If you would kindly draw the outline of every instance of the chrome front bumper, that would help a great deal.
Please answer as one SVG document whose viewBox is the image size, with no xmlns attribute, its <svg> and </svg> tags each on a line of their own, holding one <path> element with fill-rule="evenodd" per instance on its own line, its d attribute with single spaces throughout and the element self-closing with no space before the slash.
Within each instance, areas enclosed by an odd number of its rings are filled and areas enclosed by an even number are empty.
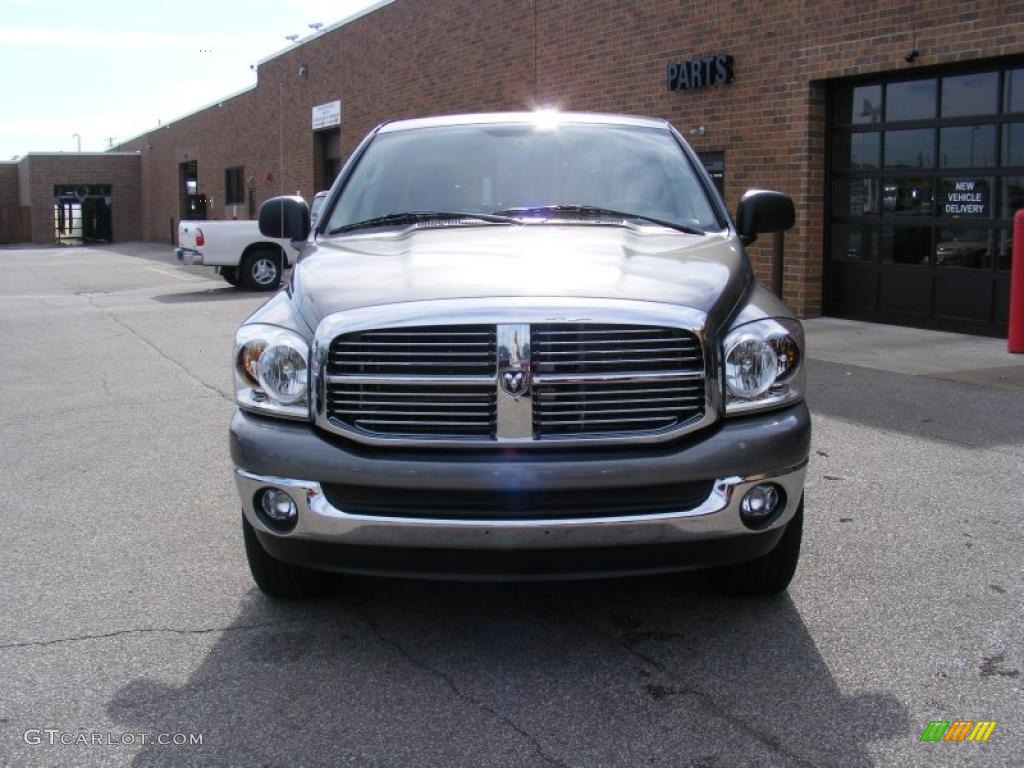
<svg viewBox="0 0 1024 768">
<path fill-rule="evenodd" d="M 461 549 L 471 550 L 510 549 L 536 550 L 660 545 L 752 537 L 782 528 L 792 518 L 802 498 L 807 461 L 773 473 L 726 477 L 716 480 L 708 497 L 695 508 L 661 513 L 615 517 L 486 520 L 392 517 L 350 514 L 331 505 L 317 482 L 260 475 L 235 467 L 236 480 L 246 520 L 264 537 L 367 547 Z M 752 531 L 741 522 L 739 504 L 749 487 L 768 479 L 784 488 L 786 499 L 782 514 L 768 528 Z M 292 497 L 300 511 L 297 526 L 284 535 L 265 526 L 254 511 L 256 493 L 267 486 L 280 489 Z"/>
</svg>

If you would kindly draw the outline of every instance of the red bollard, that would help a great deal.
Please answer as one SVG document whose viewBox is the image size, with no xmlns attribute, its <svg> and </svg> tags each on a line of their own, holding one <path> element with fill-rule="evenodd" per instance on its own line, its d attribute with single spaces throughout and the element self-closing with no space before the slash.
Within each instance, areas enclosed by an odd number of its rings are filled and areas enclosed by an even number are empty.
<svg viewBox="0 0 1024 768">
<path fill-rule="evenodd" d="M 1009 318 L 1008 349 L 1010 353 L 1024 353 L 1024 208 L 1016 211 L 1014 218 L 1013 239 L 1013 248 L 1010 278 L 1010 295 Z"/>
</svg>

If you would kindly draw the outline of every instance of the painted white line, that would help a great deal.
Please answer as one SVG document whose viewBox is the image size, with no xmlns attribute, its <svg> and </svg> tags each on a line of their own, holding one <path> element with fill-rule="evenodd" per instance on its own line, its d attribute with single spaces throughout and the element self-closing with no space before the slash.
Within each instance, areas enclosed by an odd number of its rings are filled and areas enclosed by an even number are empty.
<svg viewBox="0 0 1024 768">
<path fill-rule="evenodd" d="M 151 266 L 147 266 L 145 269 L 159 273 L 166 276 L 185 281 L 197 283 L 202 282 L 207 282 L 204 278 L 188 277 L 176 273 L 170 272 L 160 268 Z"/>
</svg>

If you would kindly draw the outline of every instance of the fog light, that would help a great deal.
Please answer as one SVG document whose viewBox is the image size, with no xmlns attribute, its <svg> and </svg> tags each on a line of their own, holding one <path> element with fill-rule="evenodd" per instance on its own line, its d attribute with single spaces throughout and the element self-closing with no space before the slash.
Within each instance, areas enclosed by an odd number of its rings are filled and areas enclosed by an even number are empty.
<svg viewBox="0 0 1024 768">
<path fill-rule="evenodd" d="M 297 508 L 291 496 L 281 490 L 273 488 L 266 488 L 259 492 L 257 500 L 257 506 L 267 524 L 280 530 L 285 530 L 293 528 L 297 520 Z"/>
<path fill-rule="evenodd" d="M 775 484 L 763 483 L 755 486 L 748 490 L 741 502 L 740 507 L 741 520 L 750 528 L 759 528 L 764 527 L 773 521 L 782 507 L 783 495 L 781 488 Z"/>
</svg>

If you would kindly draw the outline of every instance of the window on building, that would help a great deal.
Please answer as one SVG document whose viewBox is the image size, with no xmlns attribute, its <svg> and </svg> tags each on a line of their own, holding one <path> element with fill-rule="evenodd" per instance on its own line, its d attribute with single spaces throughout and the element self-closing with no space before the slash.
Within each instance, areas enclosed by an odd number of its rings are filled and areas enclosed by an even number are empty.
<svg viewBox="0 0 1024 768">
<path fill-rule="evenodd" d="M 1005 334 L 1013 216 L 1024 204 L 1024 67 L 964 68 L 961 64 L 922 79 L 877 79 L 835 83 L 831 91 L 831 144 L 829 174 L 828 310 L 846 316 L 996 334 Z"/>
<path fill-rule="evenodd" d="M 936 80 L 930 79 L 891 83 L 887 85 L 885 116 L 886 121 L 891 122 L 934 118 L 936 114 L 937 92 Z"/>
<path fill-rule="evenodd" d="M 225 204 L 229 205 L 238 204 L 243 204 L 245 201 L 244 178 L 244 168 L 239 166 L 226 169 L 225 174 Z"/>
<path fill-rule="evenodd" d="M 712 180 L 720 195 L 725 199 L 725 183 L 724 179 L 725 169 L 725 152 L 704 152 L 699 155 L 700 159 Z"/>
<path fill-rule="evenodd" d="M 999 72 L 987 72 L 983 73 L 946 77 L 942 79 L 941 102 L 941 117 L 952 117 L 995 114 L 998 110 L 998 90 Z"/>
</svg>

